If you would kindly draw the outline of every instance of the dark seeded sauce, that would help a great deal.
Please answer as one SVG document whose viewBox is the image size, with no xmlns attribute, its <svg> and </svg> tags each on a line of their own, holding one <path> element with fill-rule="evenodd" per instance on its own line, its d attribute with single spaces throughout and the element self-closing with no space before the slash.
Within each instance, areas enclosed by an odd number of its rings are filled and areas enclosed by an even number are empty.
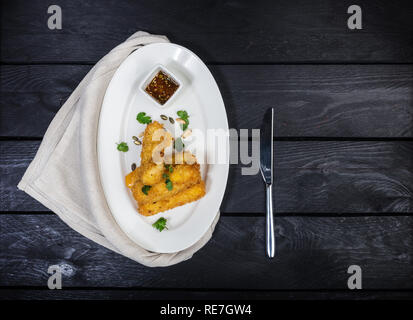
<svg viewBox="0 0 413 320">
<path fill-rule="evenodd" d="M 159 71 L 147 86 L 144 90 L 149 94 L 162 105 L 166 103 L 179 87 L 179 84 L 177 83 L 169 76 L 162 71 Z"/>
</svg>

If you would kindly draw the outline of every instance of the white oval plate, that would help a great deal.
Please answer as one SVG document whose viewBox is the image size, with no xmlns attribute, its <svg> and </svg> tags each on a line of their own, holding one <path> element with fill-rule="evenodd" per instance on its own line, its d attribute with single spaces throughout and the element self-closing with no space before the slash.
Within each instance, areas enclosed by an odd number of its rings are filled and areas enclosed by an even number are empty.
<svg viewBox="0 0 413 320">
<path fill-rule="evenodd" d="M 225 164 L 201 164 L 201 172 L 206 184 L 206 195 L 198 201 L 148 217 L 140 215 L 137 211 L 137 205 L 125 183 L 125 177 L 131 170 L 131 163 L 139 165 L 141 148 L 133 143 L 132 136 L 136 136 L 145 129 L 145 125 L 138 123 L 135 116 L 140 112 L 145 112 L 160 123 L 167 123 L 159 118 L 163 114 L 177 118 L 176 111 L 185 109 L 190 117 L 190 128 L 200 129 L 203 133 L 208 129 L 223 129 L 228 131 L 227 115 L 221 95 L 215 80 L 206 66 L 196 55 L 184 47 L 168 43 L 160 43 L 145 46 L 132 53 L 120 66 L 114 75 L 106 91 L 100 116 L 97 142 L 98 160 L 102 186 L 110 209 L 116 221 L 129 238 L 142 247 L 153 252 L 166 253 L 176 252 L 188 248 L 199 240 L 211 225 L 219 209 L 225 190 L 229 167 L 229 138 L 225 140 L 226 146 L 218 152 L 226 154 Z M 163 107 L 156 105 L 139 87 L 156 65 L 162 65 L 177 77 L 182 87 L 170 103 Z M 152 223 L 161 217 L 168 219 L 167 224 L 168 229 L 161 232 L 152 227 Z M 116 150 L 116 144 L 123 141 L 128 143 L 129 151 L 125 153 Z"/>
</svg>

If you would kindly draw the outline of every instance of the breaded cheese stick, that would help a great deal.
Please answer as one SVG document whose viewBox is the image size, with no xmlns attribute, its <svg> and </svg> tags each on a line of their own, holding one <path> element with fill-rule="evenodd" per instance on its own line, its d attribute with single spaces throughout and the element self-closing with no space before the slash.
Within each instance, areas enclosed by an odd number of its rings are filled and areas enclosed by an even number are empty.
<svg viewBox="0 0 413 320">
<path fill-rule="evenodd" d="M 201 178 L 199 170 L 199 165 L 179 165 L 174 168 L 172 173 L 165 173 L 170 181 L 172 182 L 172 188 L 170 191 L 166 186 L 166 179 L 154 185 L 150 186 L 149 190 L 145 190 L 147 194 L 145 194 L 142 189 L 145 184 L 140 181 L 137 181 L 132 188 L 132 193 L 135 199 L 138 203 L 140 205 L 151 202 L 156 202 L 175 195 L 185 189 L 191 186 L 200 182 Z"/>
<path fill-rule="evenodd" d="M 139 180 L 132 188 L 132 194 L 135 199 L 138 203 L 138 206 L 148 203 L 152 203 L 158 201 L 174 196 L 180 192 L 188 188 L 194 184 L 190 182 L 176 184 L 174 185 L 172 190 L 167 190 L 165 182 L 161 182 L 153 186 L 147 191 L 147 196 L 143 191 L 144 186 Z"/>
<path fill-rule="evenodd" d="M 125 178 L 125 183 L 128 188 L 132 188 L 135 183 L 139 180 L 140 180 L 141 173 L 142 169 L 141 167 L 137 167 L 134 171 L 130 172 Z"/>
<path fill-rule="evenodd" d="M 153 185 L 161 181 L 163 174 L 165 170 L 164 165 L 162 164 L 157 165 L 153 163 L 146 163 L 137 168 L 133 171 L 128 174 L 125 178 L 125 183 L 128 188 L 133 188 L 134 184 L 140 181 L 145 185 Z"/>
<path fill-rule="evenodd" d="M 160 152 L 166 148 L 172 145 L 172 138 L 171 134 L 164 129 L 163 125 L 156 121 L 148 124 L 144 132 L 142 147 L 141 156 L 141 164 L 149 163 L 153 161 L 152 157 L 156 147 L 160 148 Z"/>
<path fill-rule="evenodd" d="M 153 185 L 160 182 L 162 179 L 165 169 L 164 164 L 160 163 L 162 164 L 147 163 L 142 166 L 140 179 L 144 185 Z"/>
<path fill-rule="evenodd" d="M 164 200 L 159 201 L 154 203 L 150 203 L 139 205 L 138 210 L 140 214 L 147 216 L 153 215 L 157 213 L 161 212 L 195 201 L 201 198 L 205 195 L 205 186 L 203 180 L 201 182 L 190 187 L 181 192 L 178 193 L 174 196 Z"/>
</svg>

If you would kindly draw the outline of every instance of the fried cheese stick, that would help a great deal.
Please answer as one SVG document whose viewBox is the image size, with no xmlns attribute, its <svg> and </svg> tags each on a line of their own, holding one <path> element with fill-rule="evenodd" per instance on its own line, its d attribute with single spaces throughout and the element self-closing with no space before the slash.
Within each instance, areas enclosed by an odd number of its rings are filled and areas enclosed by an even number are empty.
<svg viewBox="0 0 413 320">
<path fill-rule="evenodd" d="M 159 122 L 155 121 L 149 124 L 148 124 L 146 129 L 144 133 L 142 146 L 141 157 L 141 164 L 150 163 L 148 162 L 153 162 L 153 156 L 155 151 L 159 151 L 160 153 L 166 148 L 172 145 L 172 137 L 170 133 L 166 131 L 162 125 Z"/>
<path fill-rule="evenodd" d="M 138 210 L 140 214 L 147 216 L 153 215 L 157 213 L 161 212 L 195 201 L 201 198 L 205 195 L 205 186 L 203 180 L 201 182 L 190 187 L 181 192 L 178 193 L 172 197 L 157 202 L 144 204 L 139 206 Z"/>
<path fill-rule="evenodd" d="M 198 164 L 195 165 L 179 165 L 175 166 L 172 173 L 166 173 L 170 171 L 166 171 L 164 173 L 172 183 L 172 190 L 168 190 L 166 186 L 165 180 L 162 181 L 151 186 L 149 190 L 147 190 L 147 194 L 143 193 L 143 188 L 145 184 L 140 181 L 138 181 L 133 185 L 132 189 L 132 193 L 139 206 L 147 203 L 151 203 L 162 200 L 166 198 L 171 197 L 191 186 L 200 182 L 201 178 Z"/>
</svg>

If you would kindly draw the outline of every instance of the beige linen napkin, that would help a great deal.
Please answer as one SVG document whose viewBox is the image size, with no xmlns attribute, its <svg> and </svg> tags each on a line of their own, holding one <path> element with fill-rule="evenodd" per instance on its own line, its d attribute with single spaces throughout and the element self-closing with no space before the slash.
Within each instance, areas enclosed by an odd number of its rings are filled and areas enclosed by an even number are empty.
<svg viewBox="0 0 413 320">
<path fill-rule="evenodd" d="M 209 241 L 219 217 L 219 211 L 208 231 L 197 243 L 182 251 L 174 253 L 162 254 L 150 252 L 131 241 L 116 223 L 106 202 L 100 181 L 97 160 L 97 150 L 96 146 L 98 122 L 101 107 L 107 87 L 112 77 L 119 66 L 130 53 L 147 44 L 158 42 L 169 42 L 166 37 L 151 35 L 145 32 L 137 32 L 112 50 L 95 65 L 80 83 L 59 111 L 49 126 L 37 153 L 17 187 L 24 191 L 54 212 L 68 225 L 81 234 L 97 243 L 147 266 L 151 267 L 172 265 L 188 259 Z"/>
</svg>

